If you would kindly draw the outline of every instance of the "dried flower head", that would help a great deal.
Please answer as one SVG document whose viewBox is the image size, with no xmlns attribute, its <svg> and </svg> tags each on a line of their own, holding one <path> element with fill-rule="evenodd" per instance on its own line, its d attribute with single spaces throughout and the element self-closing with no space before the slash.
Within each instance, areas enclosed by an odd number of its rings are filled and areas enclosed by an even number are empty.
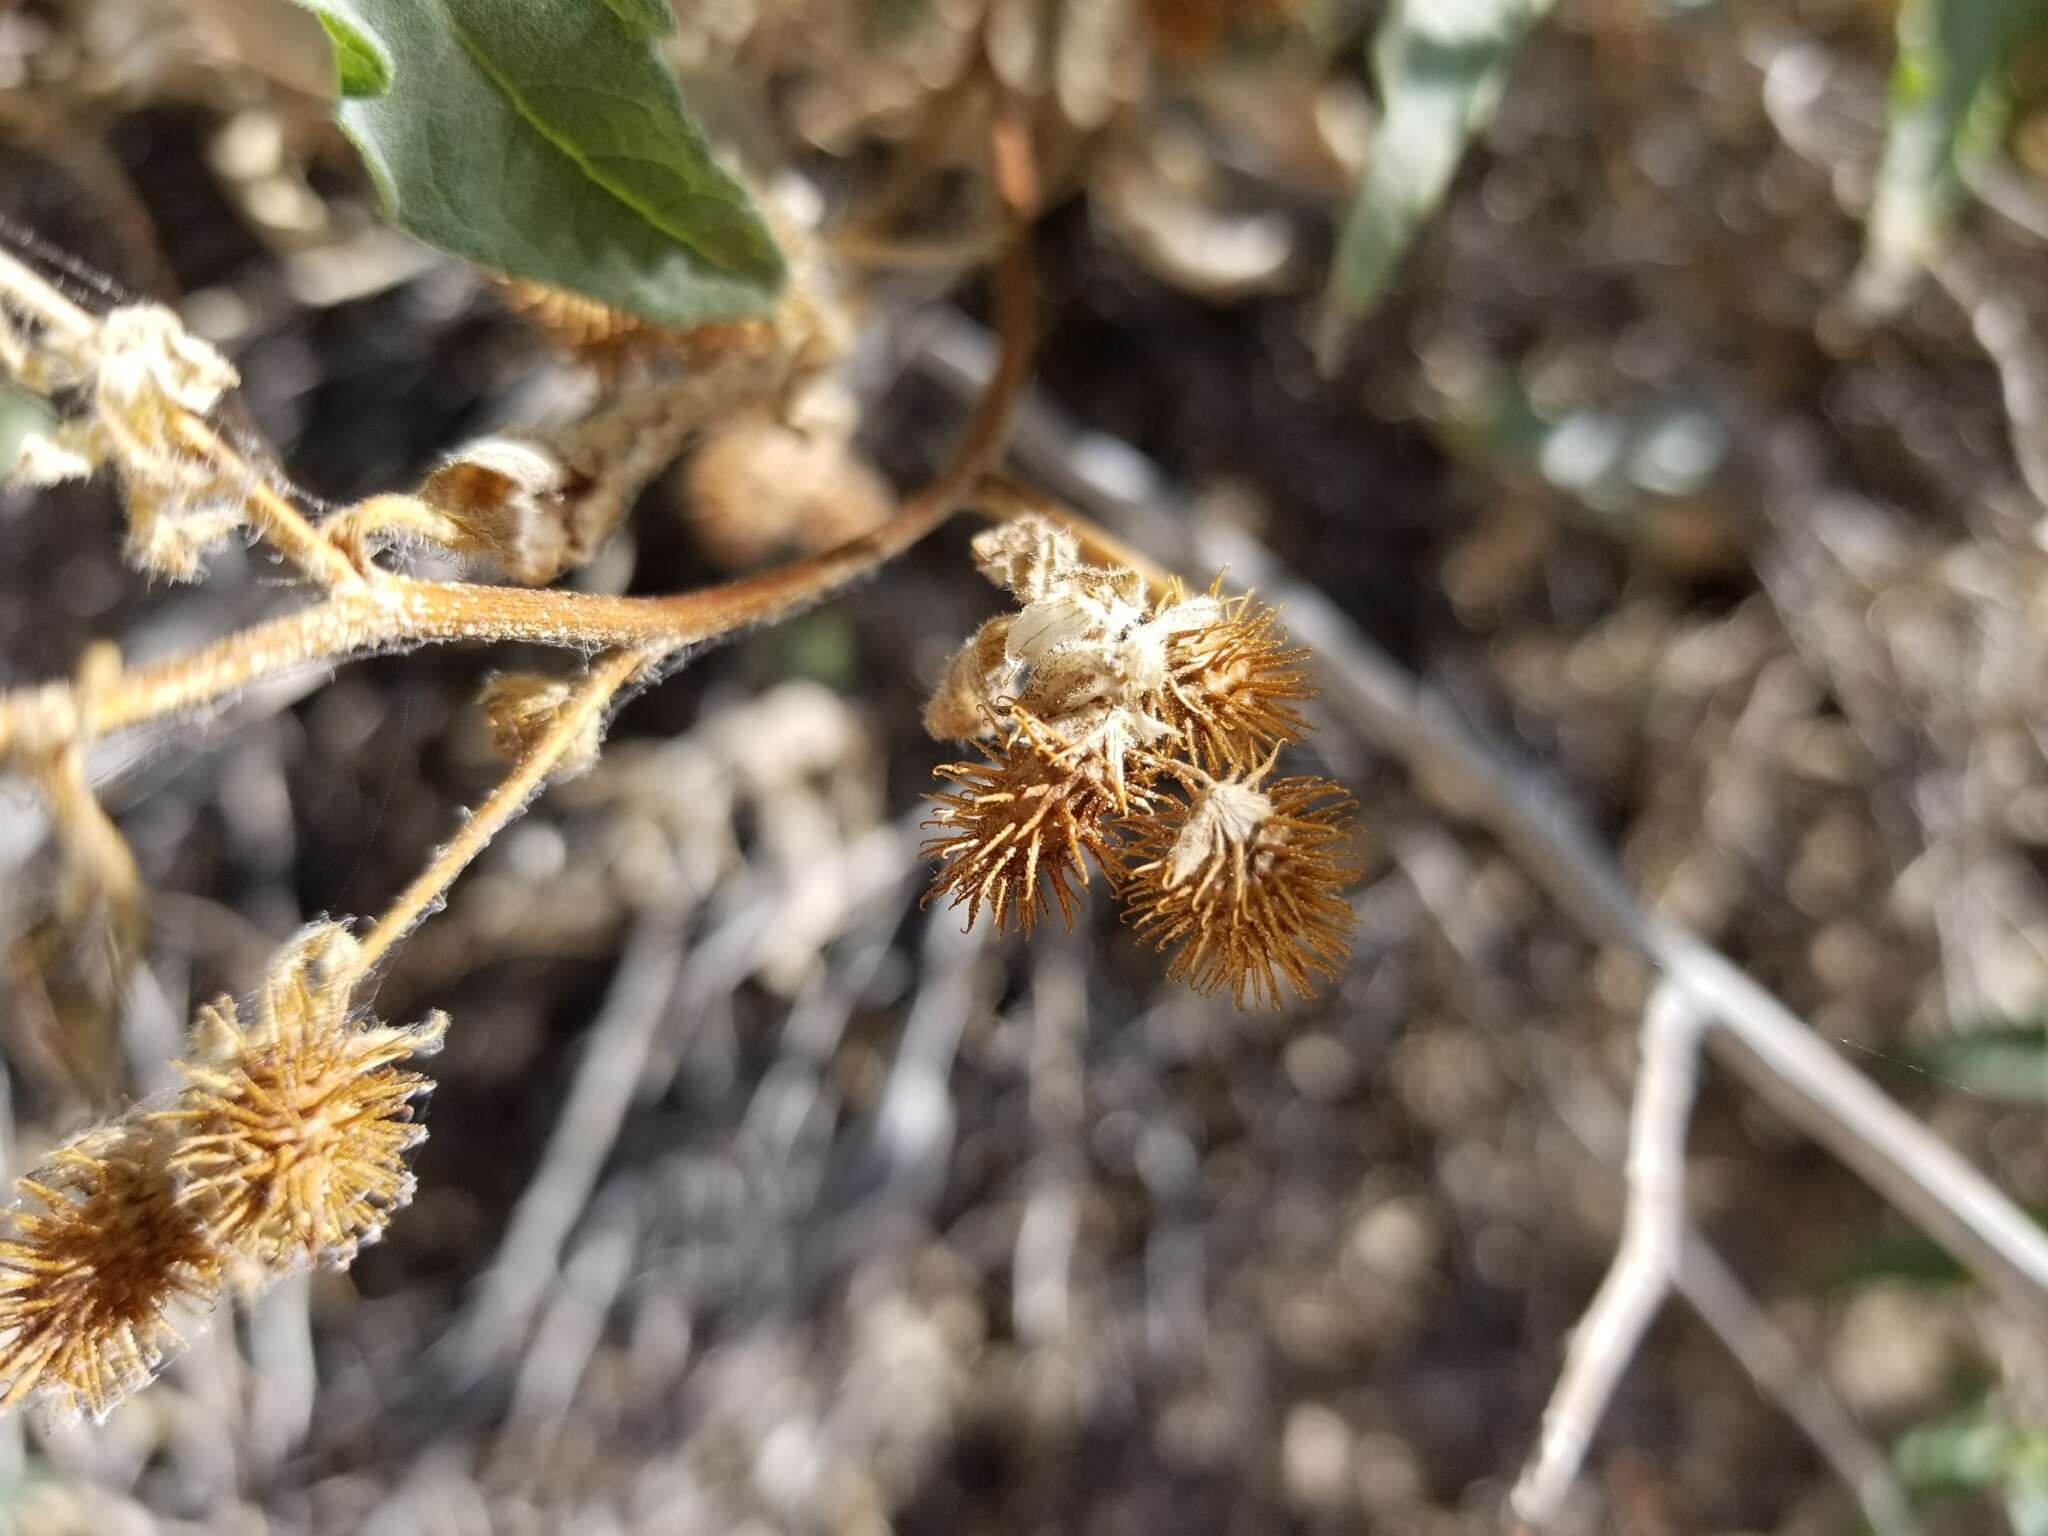
<svg viewBox="0 0 2048 1536">
<path fill-rule="evenodd" d="M 1219 583 L 1193 597 L 1175 580 L 1151 599 L 1137 570 L 1086 564 L 1074 533 L 1045 516 L 1026 513 L 978 535 L 973 546 L 980 571 L 1015 596 L 1021 610 L 987 621 L 954 657 L 924 716 L 932 735 L 982 741 L 989 761 L 939 769 L 959 787 L 939 797 L 933 824 L 946 830 L 926 847 L 942 863 L 931 892 L 968 906 L 970 924 L 985 904 L 1027 931 L 1050 895 L 1071 923 L 1091 852 L 1126 890 L 1139 933 L 1181 948 L 1171 972 L 1207 992 L 1228 985 L 1241 1005 L 1247 990 L 1277 1000 L 1281 977 L 1306 994 L 1312 972 L 1331 976 L 1345 952 L 1351 912 L 1339 893 L 1352 872 L 1340 860 L 1350 801 L 1324 780 L 1292 779 L 1264 788 L 1280 747 L 1307 730 L 1291 703 L 1309 698 L 1304 649 L 1285 646 L 1273 611 L 1247 597 L 1224 598 Z M 1181 778 L 1192 798 L 1153 795 L 1162 773 Z"/>
<path fill-rule="evenodd" d="M 1177 629 L 1169 644 L 1162 716 L 1179 732 L 1195 759 L 1212 770 L 1250 767 L 1267 757 L 1275 747 L 1302 739 L 1308 723 L 1289 705 L 1316 696 L 1307 674 L 1308 649 L 1286 645 L 1279 631 L 1277 612 L 1247 596 L 1219 598 L 1220 580 L 1209 592 L 1218 610 L 1212 623 Z M 1162 609 L 1184 601 L 1175 586 L 1161 600 Z"/>
<path fill-rule="evenodd" d="M 189 1081 L 177 1107 L 153 1118 L 176 1135 L 172 1164 L 187 1180 L 182 1198 L 207 1220 L 221 1243 L 270 1270 L 289 1268 L 304 1260 L 346 1265 L 410 1198 L 414 1184 L 405 1156 L 426 1134 L 412 1118 L 412 1101 L 432 1086 L 426 1078 L 393 1063 L 438 1049 L 447 1023 L 441 1014 L 406 1029 L 359 1023 L 349 1016 L 348 995 L 360 972 L 355 943 L 339 924 L 323 923 L 310 929 L 275 961 L 252 1023 L 246 1027 L 229 1001 L 207 1010 L 194 1040 L 199 1059 L 181 1067 Z"/>
<path fill-rule="evenodd" d="M 129 1394 L 148 1384 L 183 1342 L 170 1318 L 182 1304 L 204 1310 L 218 1297 L 224 1258 L 206 1224 L 179 1200 L 177 1182 L 161 1142 L 144 1127 L 122 1126 L 88 1134 L 62 1149 L 18 1187 L 42 1209 L 17 1209 L 0 1247 L 0 1408 L 37 1396 L 61 1419 L 85 1414 L 98 1422 Z"/>
<path fill-rule="evenodd" d="M 1272 758 L 1251 773 L 1216 779 L 1180 764 L 1172 770 L 1190 789 L 1188 800 L 1162 793 L 1150 812 L 1122 823 L 1127 839 L 1116 872 L 1128 922 L 1157 948 L 1179 946 L 1168 973 L 1207 994 L 1227 986 L 1241 1007 L 1248 991 L 1265 1002 L 1279 1002 L 1283 977 L 1303 997 L 1314 993 L 1313 973 L 1332 979 L 1348 952 L 1353 913 L 1341 893 L 1357 872 L 1343 857 L 1354 803 L 1337 784 L 1309 776 L 1264 784 L 1273 764 Z"/>
<path fill-rule="evenodd" d="M 238 382 L 236 371 L 217 351 L 187 332 L 173 311 L 158 305 L 131 305 L 110 310 L 95 328 L 70 338 L 44 333 L 41 353 L 27 355 L 19 375 L 44 387 L 81 389 L 87 403 L 84 414 L 25 439 L 10 473 L 14 482 L 41 487 L 89 477 L 101 468 L 111 468 L 121 483 L 128 515 L 130 557 L 146 570 L 180 579 L 196 575 L 205 552 L 241 522 L 245 488 L 184 448 L 178 434 L 184 422 L 211 411 Z"/>
<path fill-rule="evenodd" d="M 987 761 L 944 764 L 935 773 L 958 787 L 935 796 L 935 813 L 925 825 L 942 830 L 924 848 L 940 865 L 926 900 L 948 896 L 953 906 L 967 905 L 970 926 L 986 905 L 999 932 L 1008 919 L 1028 935 L 1040 913 L 1048 910 L 1047 891 L 1070 926 L 1079 905 L 1078 889 L 1088 885 L 1087 856 L 1106 861 L 1112 848 L 1104 825 L 1117 806 L 1117 795 L 1097 763 L 1066 760 L 1066 745 L 1027 715 L 996 744 L 985 748 Z"/>
<path fill-rule="evenodd" d="M 1028 715 L 1062 743 L 1056 753 L 1071 767 L 1085 767 L 1111 787 L 1120 811 L 1127 808 L 1126 782 L 1131 755 L 1176 735 L 1176 727 L 1163 715 L 1172 679 L 1171 654 L 1183 637 L 1215 625 L 1224 610 L 1213 594 L 1189 599 L 1175 589 L 1168 600 L 1148 604 L 1144 578 L 1133 569 L 1085 564 L 1073 534 L 1042 516 L 1018 517 L 978 536 L 974 548 L 982 573 L 1009 590 L 1023 606 L 1018 613 L 984 626 L 957 655 L 927 711 L 927 725 L 936 733 L 986 737 L 988 729 L 960 730 L 971 720 L 986 719 L 999 730 Z"/>
<path fill-rule="evenodd" d="M 510 579 L 525 585 L 545 585 L 575 563 L 571 537 L 572 499 L 585 488 L 588 481 L 543 443 L 504 435 L 474 442 L 430 473 L 421 486 L 419 499 L 448 520 L 452 550 L 488 561 Z"/>
<path fill-rule="evenodd" d="M 883 523 L 896 507 L 891 489 L 850 440 L 851 421 L 815 427 L 785 422 L 768 409 L 744 411 L 710 427 L 684 473 L 686 515 L 699 542 L 722 565 L 735 569 L 750 567 L 784 551 L 815 552 L 857 538 Z"/>
</svg>

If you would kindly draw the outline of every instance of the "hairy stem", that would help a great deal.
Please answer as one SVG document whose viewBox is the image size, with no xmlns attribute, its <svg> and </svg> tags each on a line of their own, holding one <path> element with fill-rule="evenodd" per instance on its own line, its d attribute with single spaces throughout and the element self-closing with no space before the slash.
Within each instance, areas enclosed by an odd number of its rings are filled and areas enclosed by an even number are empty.
<svg viewBox="0 0 2048 1536">
<path fill-rule="evenodd" d="M 579 594 L 385 579 L 365 595 L 340 594 L 313 609 L 232 637 L 217 648 L 212 671 L 242 670 L 253 681 L 257 669 L 339 658 L 345 651 L 322 648 L 363 614 L 348 614 L 337 631 L 334 614 L 346 606 L 384 615 L 411 614 L 412 629 L 384 634 L 385 643 L 456 639 L 512 638 L 580 646 L 600 638 L 613 647 L 598 657 L 537 742 L 375 924 L 360 948 L 367 971 L 428 915 L 457 876 L 525 807 L 622 688 L 692 645 L 781 617 L 841 587 L 912 544 L 950 515 L 1000 456 L 1015 403 L 1027 383 L 1032 349 L 1033 290 L 1028 228 L 1020 223 L 995 280 L 1003 345 L 1000 362 L 952 456 L 936 478 L 880 529 L 819 556 L 708 591 L 654 599 L 604 598 Z M 167 691 L 207 669 L 186 658 L 159 681 Z M 0 695 L 0 757 L 6 752 L 7 698 Z M 296 653 L 296 662 L 273 661 Z"/>
<path fill-rule="evenodd" d="M 75 343 L 91 336 L 96 327 L 92 316 L 67 298 L 25 263 L 0 250 L 0 294 L 19 311 L 46 328 L 61 333 L 66 339 Z"/>
<path fill-rule="evenodd" d="M 370 969 L 435 907 L 450 884 L 505 826 L 518 817 L 567 754 L 605 711 L 616 694 L 641 672 L 659 662 L 663 653 L 658 648 L 610 650 L 596 659 L 543 734 L 441 850 L 380 917 L 362 943 L 360 953 L 365 970 Z"/>
<path fill-rule="evenodd" d="M 522 641 L 585 650 L 624 648 L 655 651 L 665 656 L 792 615 L 866 575 L 938 527 L 1001 454 L 1012 409 L 1028 375 L 1032 345 L 1034 293 L 1028 236 L 1020 229 L 996 274 L 995 297 L 1003 338 L 1001 362 L 952 457 L 937 477 L 877 530 L 819 555 L 716 587 L 662 597 L 619 597 L 493 585 L 423 581 L 389 574 L 339 587 L 321 602 L 231 635 L 194 653 L 126 671 L 86 701 L 62 683 L 0 693 L 0 758 L 101 735 L 222 701 L 252 684 L 308 665 L 325 665 L 422 644 L 455 641 Z M 308 529 L 316 541 L 346 563 L 339 551 Z"/>
<path fill-rule="evenodd" d="M 350 558 L 247 464 L 242 455 L 197 417 L 185 417 L 176 424 L 176 435 L 186 447 L 229 474 L 247 480 L 244 511 L 261 535 L 308 578 L 330 589 L 346 589 L 363 586 L 366 577 Z"/>
</svg>

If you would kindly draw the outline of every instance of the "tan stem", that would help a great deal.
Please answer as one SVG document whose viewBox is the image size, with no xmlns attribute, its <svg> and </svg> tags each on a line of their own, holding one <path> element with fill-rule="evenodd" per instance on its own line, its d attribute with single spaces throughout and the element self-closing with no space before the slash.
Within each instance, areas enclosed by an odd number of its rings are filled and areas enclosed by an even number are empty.
<svg viewBox="0 0 2048 1536">
<path fill-rule="evenodd" d="M 0 292 L 23 313 L 42 325 L 59 332 L 74 342 L 91 335 L 95 329 L 95 321 L 90 314 L 73 303 L 25 263 L 0 251 Z"/>
<path fill-rule="evenodd" d="M 364 586 L 366 576 L 341 550 L 247 464 L 246 459 L 197 416 L 186 416 L 174 423 L 177 436 L 186 447 L 246 484 L 244 510 L 256 530 L 308 578 L 332 590 Z"/>
<path fill-rule="evenodd" d="M 583 739 L 617 693 L 642 671 L 658 662 L 663 652 L 655 648 L 612 650 L 599 656 L 546 730 L 422 872 L 403 891 L 363 940 L 360 953 L 364 969 L 370 969 L 429 913 L 452 882 L 507 824 L 519 815 L 570 750 Z"/>
<path fill-rule="evenodd" d="M 376 922 L 360 951 L 367 972 L 427 915 L 457 876 L 531 800 L 565 756 L 602 716 L 619 689 L 689 646 L 753 623 L 770 622 L 850 581 L 904 549 L 945 520 L 1000 455 L 1016 400 L 1025 386 L 1032 349 L 1032 292 L 1028 229 L 1019 229 L 996 279 L 997 300 L 1005 342 L 1001 363 L 945 469 L 885 526 L 823 555 L 709 591 L 655 599 L 619 599 L 555 592 L 386 579 L 365 595 L 339 594 L 317 608 L 223 641 L 214 671 L 272 666 L 272 657 L 297 653 L 298 660 L 333 659 L 334 611 L 348 605 L 387 615 L 409 615 L 413 627 L 398 639 L 514 638 L 584 646 L 602 632 L 609 645 L 539 739 L 444 848 Z M 5 752 L 5 700 L 0 698 L 0 755 Z"/>
<path fill-rule="evenodd" d="M 491 585 L 422 581 L 388 574 L 338 587 L 319 603 L 237 633 L 194 653 L 126 671 L 85 702 L 60 684 L 0 693 L 0 759 L 130 727 L 218 702 L 255 683 L 312 664 L 328 664 L 425 643 L 512 640 L 586 650 L 633 648 L 667 654 L 781 619 L 836 592 L 911 546 L 948 517 L 999 456 L 1030 365 L 1034 302 L 1028 236 L 1020 230 L 996 275 L 995 296 L 1005 340 L 1001 363 L 952 457 L 936 479 L 877 530 L 819 555 L 716 587 L 662 597 L 620 597 Z"/>
</svg>

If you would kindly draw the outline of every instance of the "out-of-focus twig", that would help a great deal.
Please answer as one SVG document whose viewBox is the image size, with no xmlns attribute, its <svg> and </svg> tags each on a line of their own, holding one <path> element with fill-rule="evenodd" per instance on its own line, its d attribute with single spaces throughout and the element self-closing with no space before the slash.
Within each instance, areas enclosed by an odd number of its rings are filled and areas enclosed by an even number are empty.
<svg viewBox="0 0 2048 1536">
<path fill-rule="evenodd" d="M 1825 1378 L 1748 1293 L 1716 1251 L 1687 1218 L 1683 1220 L 1669 1282 L 1749 1373 L 1753 1383 L 1799 1427 L 1843 1484 L 1854 1493 L 1872 1530 L 1880 1536 L 1919 1536 L 1920 1526 L 1883 1450 L 1864 1432 L 1829 1386 Z M 1593 1155 L 1615 1166 L 1626 1158 L 1628 1137 L 1623 1108 L 1589 1075 L 1563 1066 L 1551 1071 L 1539 1055 L 1538 1070 L 1552 1088 L 1552 1100 L 1565 1124 Z"/>
<path fill-rule="evenodd" d="M 1688 1226 L 1683 1238 L 1674 1282 L 1682 1295 L 1749 1372 L 1752 1380 L 1788 1414 L 1858 1500 L 1876 1536 L 1918 1536 L 1921 1528 L 1883 1450 L 1859 1427 L 1822 1376 L 1797 1350 L 1747 1293 L 1711 1246 Z"/>
<path fill-rule="evenodd" d="M 1699 1043 L 1704 1021 L 1695 1001 L 1669 977 L 1655 987 L 1643 1014 L 1626 1161 L 1628 1196 L 1623 1232 L 1606 1277 L 1573 1334 L 1565 1362 L 1544 1415 L 1538 1444 L 1511 1493 L 1511 1507 L 1516 1517 L 1537 1530 L 1552 1525 L 1577 1476 L 1596 1428 L 1647 1328 L 1674 1285 L 1685 1233 L 1685 1147 L 1696 1090 Z"/>
</svg>

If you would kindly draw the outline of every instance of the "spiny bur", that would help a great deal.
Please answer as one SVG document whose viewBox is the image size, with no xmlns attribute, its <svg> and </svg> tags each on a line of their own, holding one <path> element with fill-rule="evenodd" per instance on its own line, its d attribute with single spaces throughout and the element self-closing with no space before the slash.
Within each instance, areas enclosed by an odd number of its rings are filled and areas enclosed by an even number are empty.
<svg viewBox="0 0 2048 1536">
<path fill-rule="evenodd" d="M 1278 746 L 1303 739 L 1308 724 L 1291 705 L 1315 696 L 1307 675 L 1308 648 L 1287 646 L 1279 630 L 1277 612 L 1245 595 L 1218 600 L 1219 617 L 1213 624 L 1175 635 L 1169 650 L 1164 716 L 1178 731 L 1195 759 L 1209 769 L 1252 766 Z M 1220 582 L 1209 591 L 1217 599 Z"/>
<path fill-rule="evenodd" d="M 1087 860 L 1106 861 L 1112 850 L 1105 824 L 1118 807 L 1118 797 L 1100 774 L 1061 758 L 1061 745 L 1026 716 L 997 744 L 984 747 L 986 761 L 949 763 L 936 771 L 957 788 L 934 795 L 934 813 L 925 825 L 940 831 L 924 848 L 941 865 L 926 900 L 947 896 L 953 906 L 967 905 L 970 926 L 986 906 L 999 932 L 1010 922 L 1027 935 L 1048 906 L 1048 891 L 1070 926 L 1089 878 Z"/>
<path fill-rule="evenodd" d="M 229 1276 L 252 1290 L 311 1261 L 345 1266 L 411 1197 L 414 1181 L 404 1159 L 426 1133 L 413 1119 L 413 1103 L 431 1084 L 395 1063 L 438 1048 L 447 1022 L 439 1013 L 413 1029 L 390 1028 L 352 1018 L 347 998 L 364 973 L 359 947 L 340 923 L 315 924 L 277 954 L 248 1023 L 228 1001 L 200 1011 L 184 1092 L 171 1108 L 135 1111 L 62 1147 L 18 1186 L 22 1197 L 0 1238 L 0 1409 L 35 1397 L 59 1420 L 88 1415 L 96 1421 L 153 1378 L 183 1343 L 172 1318 L 185 1309 L 200 1317 L 215 1304 Z"/>
<path fill-rule="evenodd" d="M 1150 597 L 1138 571 L 1084 563 L 1076 536 L 1048 518 L 1028 514 L 980 534 L 973 545 L 981 572 L 1013 595 L 1020 609 L 989 620 L 959 649 L 925 711 L 932 735 L 980 742 L 985 761 L 946 763 L 936 773 L 954 787 L 936 794 L 927 853 L 940 863 L 929 894 L 1026 930 L 1053 905 L 1071 925 L 1092 858 L 1127 888 L 1140 934 L 1164 944 L 1185 943 L 1170 973 L 1200 988 L 1279 1001 L 1281 978 L 1307 994 L 1314 974 L 1332 976 L 1347 951 L 1350 910 L 1339 892 L 1355 872 L 1339 858 L 1350 827 L 1341 790 L 1320 780 L 1290 779 L 1262 789 L 1281 748 L 1308 729 L 1292 705 L 1311 698 L 1305 649 L 1287 646 L 1272 609 L 1214 587 L 1191 597 L 1177 581 Z M 1168 774 L 1188 787 L 1188 801 L 1157 790 Z"/>
<path fill-rule="evenodd" d="M 1302 996 L 1313 996 L 1317 978 L 1334 979 L 1348 952 L 1354 913 L 1341 892 L 1358 874 L 1345 858 L 1355 804 L 1340 786 L 1319 777 L 1297 777 L 1264 785 L 1274 759 L 1244 775 L 1215 779 L 1181 764 L 1173 770 L 1190 789 L 1186 799 L 1162 792 L 1150 814 L 1126 820 L 1118 885 L 1136 934 L 1159 949 L 1176 948 L 1168 974 L 1207 994 L 1227 987 L 1241 1007 L 1248 993 L 1267 1004 L 1281 1001 L 1283 980 Z"/>
<path fill-rule="evenodd" d="M 60 1422 L 87 1416 L 99 1422 L 125 1397 L 148 1383 L 184 1343 L 171 1317 L 181 1306 L 202 1312 L 216 1301 L 225 1259 L 203 1219 L 182 1202 L 164 1143 L 142 1126 L 116 1125 L 59 1148 L 41 1169 L 18 1182 L 26 1203 L 11 1213 L 7 1238 L 0 1242 L 0 1408 L 35 1398 Z"/>
<path fill-rule="evenodd" d="M 176 1136 L 171 1164 L 186 1180 L 182 1199 L 205 1217 L 220 1243 L 268 1270 L 286 1270 L 306 1261 L 345 1267 L 410 1199 L 415 1185 L 405 1157 L 426 1135 L 413 1118 L 413 1101 L 430 1089 L 429 1079 L 394 1064 L 439 1049 L 447 1023 L 440 1013 L 409 1029 L 361 1023 L 349 1014 L 348 993 L 360 974 L 354 941 L 339 924 L 318 924 L 280 957 L 252 1021 L 244 1024 L 231 1002 L 216 1004 L 202 1016 L 199 1059 L 180 1065 L 189 1083 L 176 1107 L 155 1117 Z"/>
</svg>

